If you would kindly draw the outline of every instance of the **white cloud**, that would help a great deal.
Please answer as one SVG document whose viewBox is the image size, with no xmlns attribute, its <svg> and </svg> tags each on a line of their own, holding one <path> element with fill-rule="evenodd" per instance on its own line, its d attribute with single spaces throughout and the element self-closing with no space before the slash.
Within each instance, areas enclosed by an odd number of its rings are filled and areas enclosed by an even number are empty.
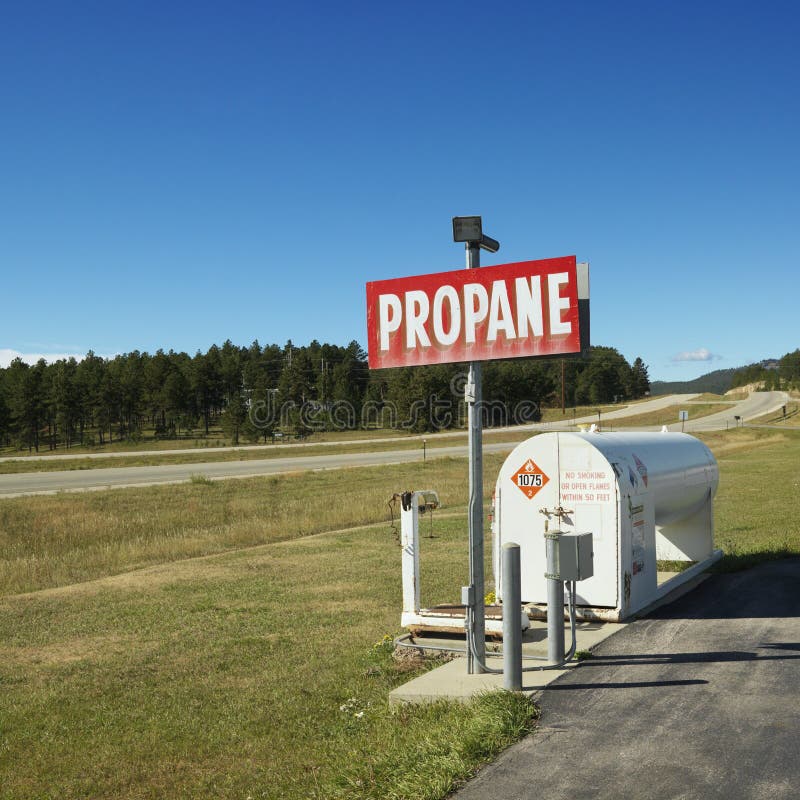
<svg viewBox="0 0 800 800">
<path fill-rule="evenodd" d="M 714 354 L 706 348 L 700 348 L 693 351 L 687 351 L 679 353 L 673 356 L 671 360 L 674 362 L 709 362 L 715 360 L 721 359 L 721 356 Z"/>
<path fill-rule="evenodd" d="M 85 354 L 75 353 L 23 353 L 12 349 L 4 348 L 0 348 L 0 368 L 8 367 L 14 359 L 19 358 L 24 362 L 31 365 L 35 364 L 42 358 L 51 363 L 63 359 L 67 359 L 74 357 L 77 361 L 81 361 L 85 356 Z"/>
</svg>

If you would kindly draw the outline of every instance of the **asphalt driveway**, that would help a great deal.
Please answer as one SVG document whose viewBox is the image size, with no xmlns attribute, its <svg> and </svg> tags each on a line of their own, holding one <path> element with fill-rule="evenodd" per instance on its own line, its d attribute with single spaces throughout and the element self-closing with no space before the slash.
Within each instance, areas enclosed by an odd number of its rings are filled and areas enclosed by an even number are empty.
<svg viewBox="0 0 800 800">
<path fill-rule="evenodd" d="M 542 715 L 537 732 L 509 750 L 454 796 L 460 800 L 483 800 L 639 798 L 650 800 L 685 798 L 767 799 L 800 798 L 800 558 L 771 562 L 740 573 L 712 576 L 694 591 L 645 619 L 638 620 L 597 647 L 594 657 L 549 686 L 541 698 Z"/>
</svg>

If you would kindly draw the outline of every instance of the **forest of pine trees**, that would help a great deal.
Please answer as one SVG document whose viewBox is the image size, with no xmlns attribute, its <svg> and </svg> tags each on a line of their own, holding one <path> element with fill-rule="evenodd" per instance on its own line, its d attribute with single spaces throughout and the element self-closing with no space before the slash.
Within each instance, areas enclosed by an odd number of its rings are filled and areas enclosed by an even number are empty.
<svg viewBox="0 0 800 800">
<path fill-rule="evenodd" d="M 89 352 L 85 358 L 29 365 L 18 359 L 0 371 L 0 446 L 35 451 L 98 445 L 119 440 L 139 441 L 145 433 L 158 439 L 207 436 L 212 427 L 220 427 L 231 442 L 269 440 L 276 431 L 301 435 L 318 430 L 388 427 L 421 432 L 463 425 L 463 364 L 370 371 L 365 353 L 355 340 L 345 347 L 315 342 L 299 347 L 292 344 L 240 347 L 228 342 L 194 354 L 157 351 L 154 355 L 135 351 L 107 359 Z M 562 359 L 518 359 L 484 364 L 484 416 L 487 426 L 537 421 L 542 405 L 561 405 Z M 589 358 L 563 358 L 566 406 L 604 403 L 639 398 L 649 391 L 647 367 L 638 357 L 631 366 L 614 348 L 593 347 Z"/>
<path fill-rule="evenodd" d="M 800 389 L 800 348 L 784 355 L 777 363 L 769 362 L 770 367 L 763 362 L 749 365 L 738 370 L 732 375 L 731 387 L 736 388 L 754 384 L 759 385 L 765 390 L 792 389 Z"/>
</svg>

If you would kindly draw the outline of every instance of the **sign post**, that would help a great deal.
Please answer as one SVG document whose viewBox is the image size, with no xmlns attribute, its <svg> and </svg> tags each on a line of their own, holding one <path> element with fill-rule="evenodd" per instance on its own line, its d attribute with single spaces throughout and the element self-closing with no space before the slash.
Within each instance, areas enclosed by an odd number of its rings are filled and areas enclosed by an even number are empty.
<svg viewBox="0 0 800 800">
<path fill-rule="evenodd" d="M 482 434 L 482 360 L 589 353 L 589 301 L 588 264 L 577 264 L 574 256 L 498 265 L 480 269 L 480 249 L 497 253 L 499 242 L 483 234 L 481 217 L 453 217 L 453 241 L 465 243 L 467 269 L 366 283 L 369 367 L 375 369 L 462 362 L 469 362 L 465 396 L 468 414 L 469 469 L 469 586 L 462 588 L 462 602 L 466 606 L 467 660 L 468 673 L 484 672 L 486 654 L 485 635 Z"/>
<path fill-rule="evenodd" d="M 485 612 L 483 506 L 482 429 L 482 371 L 480 362 L 470 361 L 465 396 L 468 412 L 469 482 L 468 528 L 469 532 L 469 580 L 474 592 L 471 621 L 467 631 L 468 657 L 468 674 L 483 673 L 485 661 Z M 466 242 L 466 269 L 477 269 L 480 265 L 480 245 L 476 242 Z M 473 664 L 473 652 L 477 662 Z"/>
</svg>

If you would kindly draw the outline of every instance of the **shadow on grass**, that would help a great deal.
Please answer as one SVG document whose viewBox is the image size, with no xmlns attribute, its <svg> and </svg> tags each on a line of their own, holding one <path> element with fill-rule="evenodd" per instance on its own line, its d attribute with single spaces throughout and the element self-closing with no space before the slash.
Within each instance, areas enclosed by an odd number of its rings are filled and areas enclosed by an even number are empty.
<svg viewBox="0 0 800 800">
<path fill-rule="evenodd" d="M 758 553 L 726 556 L 722 567 L 696 588 L 669 605 L 657 609 L 647 617 L 653 619 L 761 619 L 766 618 L 783 619 L 800 617 L 800 556 L 780 548 Z"/>
<path fill-rule="evenodd" d="M 779 547 L 774 547 L 756 552 L 744 553 L 726 553 L 721 560 L 714 565 L 710 571 L 713 574 L 731 573 L 749 569 L 764 563 L 798 556 L 796 552 L 792 551 L 787 545 Z"/>
</svg>

